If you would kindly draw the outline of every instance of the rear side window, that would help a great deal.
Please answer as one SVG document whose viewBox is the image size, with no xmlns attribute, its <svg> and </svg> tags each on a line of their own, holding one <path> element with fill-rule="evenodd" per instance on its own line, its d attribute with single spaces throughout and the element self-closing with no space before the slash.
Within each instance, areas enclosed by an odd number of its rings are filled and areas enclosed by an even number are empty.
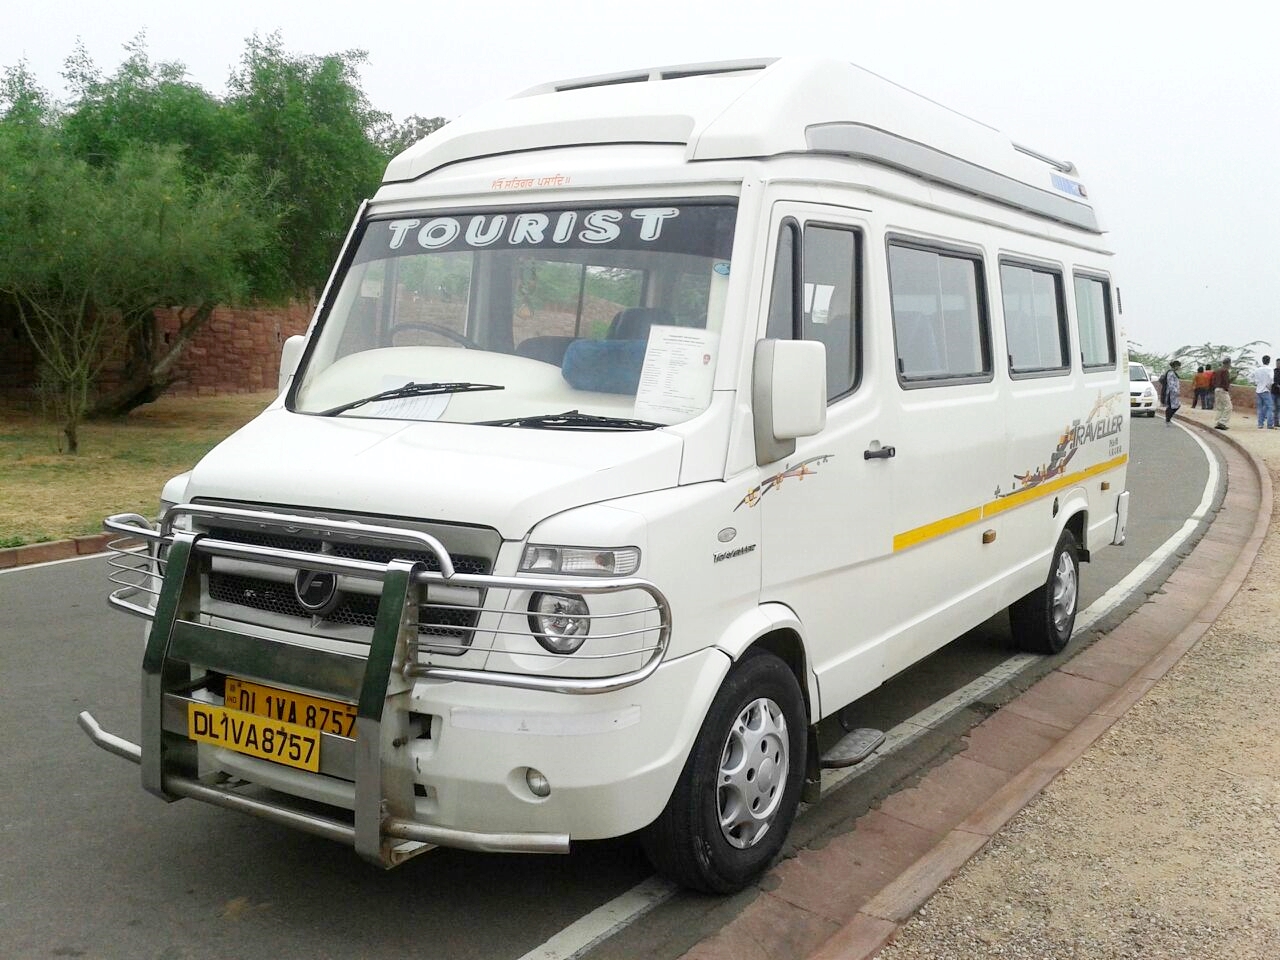
<svg viewBox="0 0 1280 960">
<path fill-rule="evenodd" d="M 1001 295 L 1011 376 L 1064 372 L 1070 365 L 1062 276 L 1059 272 L 1035 265 L 1004 261 L 1000 265 Z"/>
<path fill-rule="evenodd" d="M 1115 334 L 1110 299 L 1110 284 L 1105 278 L 1076 274 L 1074 278 L 1074 291 L 1082 360 L 1085 368 L 1114 367 L 1116 360 Z"/>
<path fill-rule="evenodd" d="M 977 254 L 926 247 L 895 241 L 889 244 L 890 289 L 899 380 L 907 385 L 916 382 L 989 380 L 993 374 L 982 262 Z"/>
</svg>

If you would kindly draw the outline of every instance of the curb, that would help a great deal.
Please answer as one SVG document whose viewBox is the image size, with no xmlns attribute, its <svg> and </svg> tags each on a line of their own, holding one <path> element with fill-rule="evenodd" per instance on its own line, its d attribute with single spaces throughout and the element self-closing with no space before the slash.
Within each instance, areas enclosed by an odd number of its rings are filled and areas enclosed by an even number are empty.
<svg viewBox="0 0 1280 960">
<path fill-rule="evenodd" d="M 1252 466 L 1259 485 L 1258 510 L 1254 525 L 1226 576 L 1187 625 L 1111 696 L 1047 751 L 983 802 L 934 846 L 862 906 L 855 915 L 808 956 L 810 960 L 870 960 L 895 938 L 898 932 L 926 901 L 1066 768 L 1077 759 L 1160 680 L 1201 639 L 1243 584 L 1263 543 L 1271 519 L 1274 497 L 1266 464 L 1236 440 L 1188 418 L 1182 422 L 1226 441 Z"/>
<path fill-rule="evenodd" d="M 77 537 L 65 540 L 52 541 L 0 549 L 0 570 L 4 570 L 36 564 L 69 559 L 105 552 L 112 535 L 105 533 Z"/>
</svg>

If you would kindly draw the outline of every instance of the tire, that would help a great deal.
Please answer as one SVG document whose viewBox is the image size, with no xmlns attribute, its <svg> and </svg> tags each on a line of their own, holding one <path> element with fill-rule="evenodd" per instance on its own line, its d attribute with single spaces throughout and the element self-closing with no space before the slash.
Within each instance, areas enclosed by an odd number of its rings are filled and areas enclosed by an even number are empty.
<svg viewBox="0 0 1280 960">
<path fill-rule="evenodd" d="M 703 892 L 725 894 L 745 888 L 767 868 L 782 847 L 797 810 L 805 767 L 807 717 L 802 693 L 793 673 L 781 659 L 769 653 L 750 654 L 731 669 L 711 705 L 684 768 L 662 814 L 639 835 L 642 847 L 656 871 L 674 882 Z"/>
<path fill-rule="evenodd" d="M 1070 639 L 1078 609 L 1079 595 L 1079 571 L 1078 548 L 1074 535 L 1070 530 L 1063 529 L 1052 556 L 1049 574 L 1045 583 L 1010 606 L 1009 611 L 1013 638 L 1018 647 L 1027 652 L 1045 654 L 1056 654 L 1064 648 Z"/>
</svg>

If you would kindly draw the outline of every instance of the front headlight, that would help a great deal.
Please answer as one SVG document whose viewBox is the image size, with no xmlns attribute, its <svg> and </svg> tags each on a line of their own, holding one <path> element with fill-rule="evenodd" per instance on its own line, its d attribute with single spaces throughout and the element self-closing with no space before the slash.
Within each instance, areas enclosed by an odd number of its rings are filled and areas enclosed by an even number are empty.
<svg viewBox="0 0 1280 960">
<path fill-rule="evenodd" d="M 1156 393 L 1153 387 L 1148 386 L 1144 392 L 1144 397 L 1150 399 L 1155 397 Z"/>
<path fill-rule="evenodd" d="M 590 611 L 584 597 L 574 594 L 560 594 L 537 592 L 532 595 L 529 602 L 529 626 L 539 644 L 550 652 L 560 654 L 571 654 L 577 651 L 585 641 L 590 629 Z"/>
<path fill-rule="evenodd" d="M 620 577 L 632 575 L 638 569 L 640 558 L 640 549 L 633 546 L 613 548 L 592 548 L 530 544 L 525 547 L 520 566 L 521 572 L 549 575 Z"/>
</svg>

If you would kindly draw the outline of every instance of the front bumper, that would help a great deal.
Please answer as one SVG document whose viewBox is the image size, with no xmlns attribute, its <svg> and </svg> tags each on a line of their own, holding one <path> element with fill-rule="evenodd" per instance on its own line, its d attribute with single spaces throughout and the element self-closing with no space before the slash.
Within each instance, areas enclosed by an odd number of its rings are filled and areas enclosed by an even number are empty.
<svg viewBox="0 0 1280 960">
<path fill-rule="evenodd" d="M 151 532 L 134 517 L 112 519 L 108 527 L 152 543 L 147 577 L 115 592 L 112 605 L 152 619 L 143 664 L 141 743 L 135 745 L 103 730 L 88 712 L 79 721 L 96 745 L 141 765 L 144 788 L 168 800 L 192 797 L 348 843 L 362 856 L 388 868 L 432 845 L 507 852 L 567 852 L 569 839 L 612 836 L 638 828 L 656 817 L 676 779 L 705 709 L 729 665 L 726 656 L 711 650 L 663 663 L 670 633 L 670 612 L 663 594 L 645 581 L 483 577 L 454 574 L 448 553 L 435 539 L 408 532 L 439 555 L 439 571 L 424 570 L 423 563 L 396 559 L 378 564 L 237 544 L 171 528 Z M 418 657 L 418 611 L 426 604 L 427 586 L 440 583 L 604 593 L 637 590 L 651 598 L 656 619 L 652 642 L 628 656 L 629 669 L 611 676 L 570 678 L 436 666 Z M 200 611 L 202 560 L 228 556 L 381 580 L 381 594 L 371 643 L 315 645 L 304 635 L 251 635 L 221 626 Z M 356 705 L 355 737 L 318 732 L 320 772 L 308 772 L 191 739 L 187 726 L 192 704 L 222 705 L 219 682 L 229 676 Z M 352 533 L 342 522 L 258 514 L 259 519 L 331 525 Z M 537 796 L 529 784 L 532 769 L 551 787 Z M 135 596 L 159 583 L 154 603 L 138 604 Z M 314 813 L 314 800 L 334 808 L 332 816 Z M 190 513 L 226 513 L 225 508 L 190 508 Z"/>
</svg>

